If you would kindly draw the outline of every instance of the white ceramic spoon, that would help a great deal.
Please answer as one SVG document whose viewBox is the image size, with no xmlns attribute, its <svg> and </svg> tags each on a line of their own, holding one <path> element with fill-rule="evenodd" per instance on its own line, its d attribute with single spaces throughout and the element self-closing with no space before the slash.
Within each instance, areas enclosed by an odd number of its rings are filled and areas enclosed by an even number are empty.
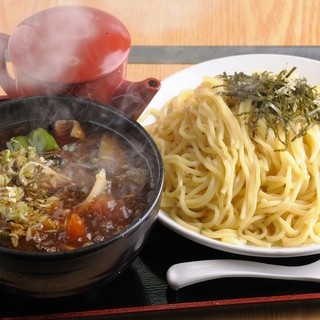
<svg viewBox="0 0 320 320">
<path fill-rule="evenodd" d="M 204 260 L 200 261 L 188 262 L 176 264 L 170 267 L 167 272 L 167 281 L 170 287 L 175 290 L 197 283 L 209 280 L 221 278 L 244 277 L 264 278 L 306 281 L 313 282 L 320 282 L 320 260 L 303 266 L 285 266 L 240 260 Z"/>
</svg>

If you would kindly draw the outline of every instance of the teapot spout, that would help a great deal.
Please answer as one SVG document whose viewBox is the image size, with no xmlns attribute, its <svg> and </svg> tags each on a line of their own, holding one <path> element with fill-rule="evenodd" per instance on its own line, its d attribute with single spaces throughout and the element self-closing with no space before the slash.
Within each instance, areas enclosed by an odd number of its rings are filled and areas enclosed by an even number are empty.
<svg viewBox="0 0 320 320">
<path fill-rule="evenodd" d="M 159 80 L 154 78 L 148 78 L 138 82 L 132 82 L 125 80 L 120 85 L 115 92 L 111 100 L 110 104 L 125 113 L 133 119 L 137 120 L 138 118 L 158 91 L 160 90 L 161 84 Z"/>
</svg>

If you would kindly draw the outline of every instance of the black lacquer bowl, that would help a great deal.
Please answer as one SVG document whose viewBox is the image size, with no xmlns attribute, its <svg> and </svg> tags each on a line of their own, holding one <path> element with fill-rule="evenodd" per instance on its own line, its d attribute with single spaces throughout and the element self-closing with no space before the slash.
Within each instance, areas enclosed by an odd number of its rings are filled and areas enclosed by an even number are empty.
<svg viewBox="0 0 320 320">
<path fill-rule="evenodd" d="M 75 119 L 113 130 L 123 136 L 139 150 L 146 158 L 152 174 L 152 190 L 148 196 L 148 206 L 141 215 L 120 233 L 102 242 L 78 249 L 61 253 L 23 252 L 10 249 L 0 248 L 0 290 L 5 290 L 19 295 L 43 298 L 55 298 L 75 295 L 84 293 L 102 284 L 106 284 L 121 274 L 134 259 L 145 244 L 158 213 L 163 183 L 163 167 L 160 154 L 153 140 L 141 125 L 116 109 L 90 100 L 77 99 L 66 96 L 41 96 L 39 97 L 30 97 L 8 100 L 0 103 L 0 140 L 7 139 L 9 135 L 26 132 L 33 127 L 46 127 L 50 123 L 58 119 Z"/>
</svg>

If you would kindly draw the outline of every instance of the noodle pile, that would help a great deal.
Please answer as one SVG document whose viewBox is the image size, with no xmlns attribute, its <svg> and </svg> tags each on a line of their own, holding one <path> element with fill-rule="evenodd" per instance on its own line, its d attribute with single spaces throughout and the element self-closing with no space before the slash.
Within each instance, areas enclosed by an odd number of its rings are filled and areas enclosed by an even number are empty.
<svg viewBox="0 0 320 320">
<path fill-rule="evenodd" d="M 207 237 L 229 243 L 240 244 L 248 244 L 267 247 L 274 246 L 293 247 L 310 244 L 320 243 L 320 125 L 314 125 L 303 136 L 291 141 L 289 131 L 289 142 L 287 148 L 283 151 L 283 145 L 272 130 L 267 130 L 265 122 L 261 119 L 254 135 L 251 128 L 246 123 L 246 117 L 236 115 L 245 113 L 252 108 L 252 103 L 248 100 L 243 101 L 230 108 L 222 95 L 217 93 L 223 90 L 221 77 L 206 77 L 197 89 L 185 90 L 168 102 L 160 111 L 152 110 L 157 119 L 147 128 L 157 144 L 163 157 L 165 173 L 165 184 L 163 192 L 161 207 L 167 213 L 178 223 Z M 279 137 L 285 133 L 278 128 Z"/>
</svg>

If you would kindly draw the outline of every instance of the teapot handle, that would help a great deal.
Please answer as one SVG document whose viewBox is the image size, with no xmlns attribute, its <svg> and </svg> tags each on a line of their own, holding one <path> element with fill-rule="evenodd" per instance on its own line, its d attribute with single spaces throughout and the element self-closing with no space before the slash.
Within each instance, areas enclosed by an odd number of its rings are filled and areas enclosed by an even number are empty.
<svg viewBox="0 0 320 320">
<path fill-rule="evenodd" d="M 7 63 L 5 55 L 5 51 L 6 51 L 8 45 L 9 35 L 2 33 L 0 33 L 0 85 L 3 90 L 7 93 L 7 96 L 0 96 L 0 100 L 5 99 L 16 96 L 16 88 L 15 81 L 9 74 L 7 68 Z"/>
</svg>

